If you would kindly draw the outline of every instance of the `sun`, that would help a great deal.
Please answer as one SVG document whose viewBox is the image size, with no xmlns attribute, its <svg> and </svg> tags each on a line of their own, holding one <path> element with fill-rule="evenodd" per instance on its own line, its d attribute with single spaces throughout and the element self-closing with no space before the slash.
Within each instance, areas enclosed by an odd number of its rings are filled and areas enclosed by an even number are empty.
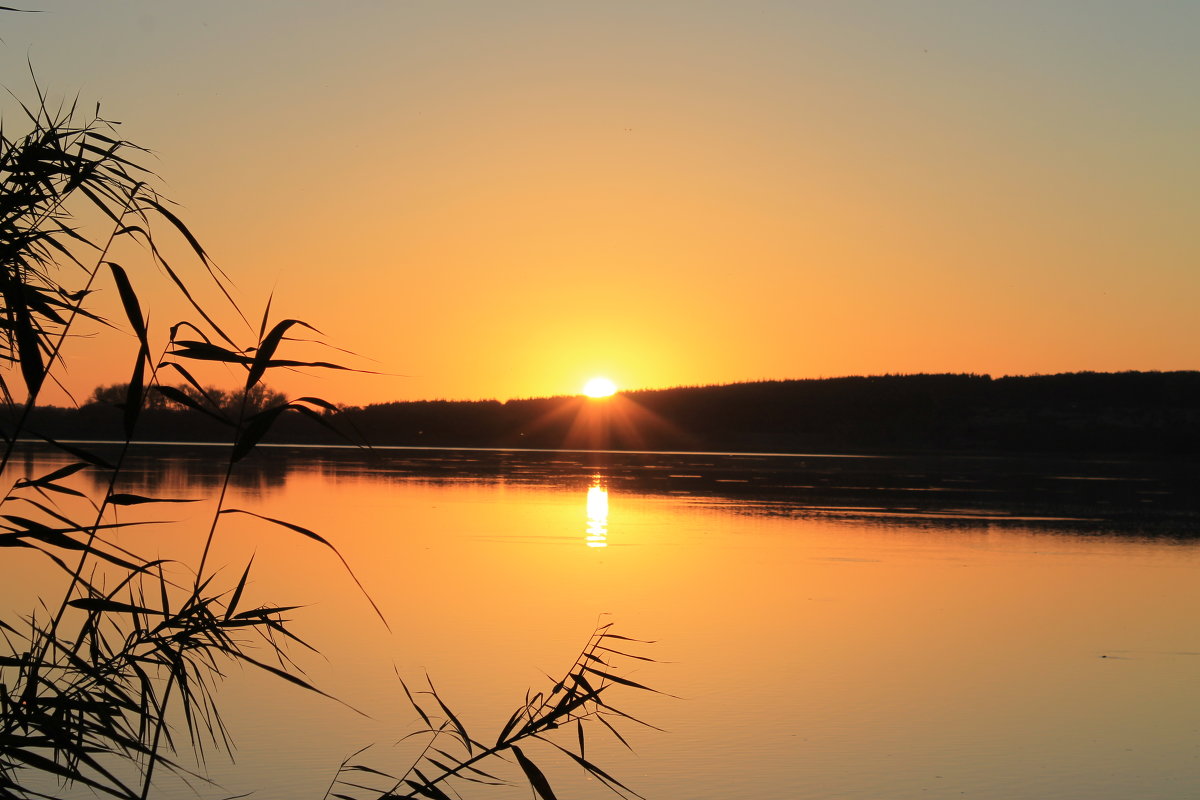
<svg viewBox="0 0 1200 800">
<path fill-rule="evenodd" d="M 605 377 L 598 376 L 590 379 L 584 386 L 582 392 L 587 396 L 593 398 L 601 398 L 608 397 L 614 394 L 617 390 L 616 384 L 611 380 Z"/>
</svg>

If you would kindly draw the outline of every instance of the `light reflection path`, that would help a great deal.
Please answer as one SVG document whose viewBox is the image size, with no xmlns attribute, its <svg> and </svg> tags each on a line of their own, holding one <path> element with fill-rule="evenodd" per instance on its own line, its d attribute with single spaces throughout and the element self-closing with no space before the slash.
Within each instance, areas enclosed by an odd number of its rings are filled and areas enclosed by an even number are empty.
<svg viewBox="0 0 1200 800">
<path fill-rule="evenodd" d="M 586 500 L 587 525 L 586 530 L 586 542 L 588 547 L 606 547 L 609 508 L 608 497 L 608 490 L 603 484 L 602 476 L 594 476 L 592 485 L 588 488 Z"/>
</svg>

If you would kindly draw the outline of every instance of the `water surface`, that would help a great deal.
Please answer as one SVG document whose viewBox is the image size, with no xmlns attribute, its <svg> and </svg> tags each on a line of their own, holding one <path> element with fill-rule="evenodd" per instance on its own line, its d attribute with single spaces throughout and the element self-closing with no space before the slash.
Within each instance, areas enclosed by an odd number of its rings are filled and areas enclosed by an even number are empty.
<svg viewBox="0 0 1200 800">
<path fill-rule="evenodd" d="M 480 739 L 492 736 L 530 688 L 567 668 L 597 621 L 614 621 L 621 633 L 657 640 L 643 651 L 664 663 L 635 666 L 625 674 L 677 697 L 631 694 L 627 710 L 667 730 L 627 729 L 634 754 L 597 734 L 588 755 L 646 797 L 687 798 L 1176 798 L 1200 794 L 1200 629 L 1200 552 L 1195 543 L 1195 470 L 1186 463 L 923 458 L 400 450 L 362 453 L 283 447 L 255 455 L 240 474 L 227 504 L 306 525 L 335 542 L 389 620 L 389 634 L 333 557 L 320 545 L 248 518 L 227 518 L 215 553 L 233 581 L 253 554 L 253 602 L 302 603 L 295 627 L 324 654 L 300 659 L 313 681 L 372 719 L 278 682 L 234 669 L 221 695 L 238 748 L 236 765 L 214 756 L 209 767 L 229 795 L 257 789 L 257 796 L 321 796 L 343 756 L 374 742 L 364 759 L 384 769 L 404 766 L 412 744 L 393 745 L 415 722 L 394 675 L 419 683 L 427 673 Z M 222 467 L 210 448 L 150 448 L 137 457 L 124 490 L 209 499 Z M 171 517 L 178 525 L 122 533 L 125 546 L 194 563 L 212 500 L 160 510 L 125 509 L 124 519 Z M 21 553 L 6 561 L 5 603 L 18 608 L 46 575 Z M 533 745 L 563 798 L 611 796 Z M 25 467 L 33 473 L 60 462 L 45 451 L 30 451 Z M 470 796 L 523 799 L 530 791 L 478 788 Z M 159 797 L 195 796 L 166 783 Z"/>
</svg>

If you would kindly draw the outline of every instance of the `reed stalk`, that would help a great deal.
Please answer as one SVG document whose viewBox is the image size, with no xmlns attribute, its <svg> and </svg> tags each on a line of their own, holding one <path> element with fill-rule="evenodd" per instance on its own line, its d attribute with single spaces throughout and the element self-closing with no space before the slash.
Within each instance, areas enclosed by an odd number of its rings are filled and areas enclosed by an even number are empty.
<svg viewBox="0 0 1200 800">
<path fill-rule="evenodd" d="M 206 780 L 183 761 L 203 761 L 206 747 L 230 748 L 216 697 L 225 664 L 241 663 L 328 698 L 296 670 L 288 646 L 311 647 L 291 630 L 286 605 L 246 605 L 252 563 L 229 585 L 211 563 L 213 544 L 229 514 L 245 515 L 323 545 L 357 584 L 357 578 L 330 539 L 302 525 L 227 504 L 235 470 L 284 414 L 299 414 L 328 427 L 335 405 L 310 395 L 254 408 L 248 398 L 266 396 L 266 377 L 281 369 L 342 370 L 339 364 L 290 357 L 295 331 L 319 332 L 302 320 L 270 321 L 270 302 L 249 345 L 242 346 L 214 320 L 228 316 L 245 323 L 223 273 L 153 185 L 157 177 L 138 162 L 146 151 L 121 138 L 98 113 L 82 120 L 74 104 L 53 110 L 37 83 L 35 104 L 20 106 L 26 132 L 10 139 L 0 124 L 0 402 L 6 415 L 0 474 L 10 485 L 0 502 L 0 546 L 33 551 L 51 563 L 64 582 L 59 602 L 19 619 L 0 618 L 0 798 L 44 798 L 43 781 L 129 800 L 148 800 L 164 770 L 188 782 Z M 387 772 L 347 761 L 334 777 L 326 796 L 447 798 L 466 784 L 502 784 L 490 761 L 513 763 L 539 797 L 555 800 L 545 774 L 521 749 L 528 742 L 543 742 L 623 797 L 640 797 L 585 757 L 584 726 L 602 728 L 622 739 L 614 723 L 634 719 L 610 703 L 614 691 L 649 689 L 619 674 L 618 662 L 644 658 L 620 646 L 638 644 L 601 626 L 564 676 L 548 690 L 527 696 L 490 745 L 471 737 L 427 678 L 427 688 L 408 694 L 429 741 L 416 761 L 384 787 L 365 791 L 349 780 L 351 775 L 387 776 Z M 119 479 L 152 392 L 228 427 L 230 437 L 223 476 L 201 550 L 189 578 L 171 577 L 178 567 L 122 548 L 114 536 L 131 525 L 114 514 L 123 507 L 171 503 L 179 500 L 119 492 Z M 113 461 L 84 443 L 56 441 L 30 428 L 31 411 L 65 357 L 72 325 L 81 318 L 133 334 L 138 346 L 122 401 L 123 439 Z M 136 283 L 156 271 L 167 276 L 197 317 L 156 331 L 142 312 Z M 189 281 L 163 254 L 163 232 L 185 242 L 201 279 L 215 285 L 227 306 L 219 310 L 200 307 Z M 222 407 L 195 376 L 197 364 L 221 363 L 245 375 L 236 413 Z M 13 454 L 20 443 L 35 436 L 67 456 L 66 464 L 41 475 L 13 478 Z M 108 274 L 126 316 L 121 324 L 100 318 L 92 303 L 98 282 Z M 109 259 L 122 240 L 137 244 L 145 259 L 134 271 Z M 98 497 L 79 490 L 75 478 L 85 471 L 104 476 Z M 568 747 L 554 741 L 554 734 L 574 726 L 577 744 Z M 98 235 L 79 223 L 88 214 L 107 221 Z M 167 373 L 184 379 L 187 391 L 162 382 Z M 157 359 L 150 358 L 155 338 L 165 339 Z M 385 628 L 383 613 L 362 590 Z"/>
</svg>

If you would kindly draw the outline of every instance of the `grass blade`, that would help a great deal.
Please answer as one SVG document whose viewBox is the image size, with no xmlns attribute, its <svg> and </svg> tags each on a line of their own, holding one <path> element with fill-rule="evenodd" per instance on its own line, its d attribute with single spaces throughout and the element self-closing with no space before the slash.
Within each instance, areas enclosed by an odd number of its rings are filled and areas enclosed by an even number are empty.
<svg viewBox="0 0 1200 800">
<path fill-rule="evenodd" d="M 340 561 L 350 577 L 370 604 L 386 628 L 390 631 L 390 627 L 378 606 L 366 591 L 346 560 L 332 543 L 313 531 L 298 525 L 252 512 L 242 509 L 230 508 L 221 510 L 219 514 L 242 514 L 260 519 L 300 534 L 322 544 L 331 550 Z"/>
<path fill-rule="evenodd" d="M 544 774 L 522 751 L 518 746 L 514 745 L 510 748 L 516 757 L 517 761 L 536 793 L 544 800 L 557 800 Z"/>
</svg>

